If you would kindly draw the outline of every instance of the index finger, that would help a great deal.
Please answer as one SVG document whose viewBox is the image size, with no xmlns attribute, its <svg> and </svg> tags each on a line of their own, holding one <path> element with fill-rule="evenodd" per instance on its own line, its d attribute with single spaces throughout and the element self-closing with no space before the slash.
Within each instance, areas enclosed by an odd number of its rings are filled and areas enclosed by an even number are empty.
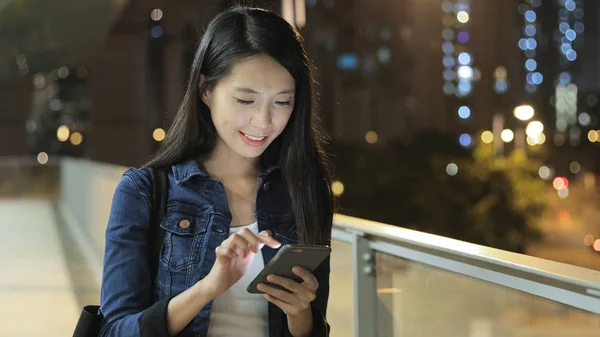
<svg viewBox="0 0 600 337">
<path fill-rule="evenodd" d="M 267 234 L 266 235 L 263 231 L 257 235 L 256 236 L 261 243 L 275 249 L 280 247 L 281 243 L 272 237 Z"/>
</svg>

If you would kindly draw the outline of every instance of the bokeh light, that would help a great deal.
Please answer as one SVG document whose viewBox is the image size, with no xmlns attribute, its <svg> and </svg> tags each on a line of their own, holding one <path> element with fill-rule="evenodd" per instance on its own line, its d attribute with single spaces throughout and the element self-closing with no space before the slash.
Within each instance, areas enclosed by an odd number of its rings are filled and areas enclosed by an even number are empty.
<svg viewBox="0 0 600 337">
<path fill-rule="evenodd" d="M 494 138 L 494 136 L 492 132 L 487 130 L 483 132 L 482 131 L 481 138 L 482 142 L 486 144 L 489 144 L 493 142 Z"/>
<path fill-rule="evenodd" d="M 462 119 L 468 119 L 471 115 L 471 111 L 469 107 L 467 106 L 460 106 L 458 110 L 458 116 Z"/>
<path fill-rule="evenodd" d="M 558 196 L 562 199 L 566 199 L 567 198 L 569 194 L 569 190 L 568 188 L 564 188 L 557 191 Z"/>
<path fill-rule="evenodd" d="M 595 251 L 600 252 L 600 239 L 596 239 L 594 243 L 593 248 Z"/>
<path fill-rule="evenodd" d="M 543 132 L 544 128 L 543 124 L 541 122 L 537 121 L 531 121 L 527 126 L 525 131 L 527 136 L 531 137 L 535 139 Z"/>
<path fill-rule="evenodd" d="M 534 109 L 532 106 L 528 105 L 522 105 L 515 107 L 515 108 L 513 112 L 515 117 L 520 120 L 525 121 L 529 120 L 530 119 L 534 116 Z"/>
<path fill-rule="evenodd" d="M 152 10 L 150 16 L 153 21 L 160 21 L 163 17 L 163 12 L 162 10 L 157 8 Z"/>
<path fill-rule="evenodd" d="M 158 128 L 153 131 L 153 137 L 155 141 L 159 142 L 163 141 L 166 136 L 164 129 L 160 128 Z"/>
<path fill-rule="evenodd" d="M 72 145 L 76 146 L 80 145 L 83 141 L 83 137 L 81 133 L 77 132 L 73 132 L 75 133 L 72 133 L 69 139 Z"/>
<path fill-rule="evenodd" d="M 344 192 L 345 188 L 343 183 L 339 181 L 334 181 L 331 186 L 332 192 L 335 196 L 341 196 Z"/>
<path fill-rule="evenodd" d="M 514 135 L 513 131 L 509 129 L 506 129 L 501 132 L 501 139 L 505 142 L 507 143 L 512 141 L 514 139 Z"/>
<path fill-rule="evenodd" d="M 457 20 L 461 23 L 467 23 L 469 20 L 469 14 L 465 11 L 459 11 L 457 14 Z"/>
<path fill-rule="evenodd" d="M 38 163 L 42 164 L 43 165 L 47 163 L 49 159 L 49 157 L 47 153 L 45 152 L 41 152 L 37 155 L 37 159 Z"/>
<path fill-rule="evenodd" d="M 538 172 L 538 173 L 541 178 L 545 180 L 548 180 L 551 176 L 551 172 L 550 168 L 546 166 L 541 166 Z"/>
<path fill-rule="evenodd" d="M 577 174 L 581 172 L 581 166 L 579 162 L 575 161 L 573 161 L 572 163 L 571 161 L 569 168 L 570 168 L 570 172 L 574 174 Z"/>
<path fill-rule="evenodd" d="M 587 246 L 592 246 L 594 243 L 596 239 L 592 234 L 587 234 L 584 238 L 584 244 Z"/>
<path fill-rule="evenodd" d="M 568 188 L 569 183 L 567 178 L 563 177 L 556 177 L 553 181 L 553 186 L 556 190 L 560 190 Z"/>
<path fill-rule="evenodd" d="M 376 143 L 378 140 L 378 134 L 374 131 L 368 131 L 365 136 L 365 141 L 366 139 L 367 143 L 372 144 Z"/>
<path fill-rule="evenodd" d="M 458 167 L 457 164 L 453 163 L 451 163 L 446 166 L 446 173 L 451 176 L 453 176 L 457 175 L 458 171 Z"/>
<path fill-rule="evenodd" d="M 68 140 L 70 135 L 70 131 L 68 127 L 65 125 L 61 125 L 57 130 L 57 139 L 62 142 L 64 142 Z"/>
<path fill-rule="evenodd" d="M 459 138 L 459 142 L 461 146 L 465 147 L 469 147 L 472 143 L 472 138 L 469 134 L 465 133 L 463 133 Z"/>
</svg>

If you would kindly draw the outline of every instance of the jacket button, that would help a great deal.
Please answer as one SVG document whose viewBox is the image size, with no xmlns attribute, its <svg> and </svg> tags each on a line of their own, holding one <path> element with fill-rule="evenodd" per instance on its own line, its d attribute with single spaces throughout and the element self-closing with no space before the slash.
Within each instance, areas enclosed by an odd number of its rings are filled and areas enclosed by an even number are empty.
<svg viewBox="0 0 600 337">
<path fill-rule="evenodd" d="M 265 182 L 263 185 L 263 189 L 265 192 L 268 191 L 270 183 L 269 182 Z"/>
<path fill-rule="evenodd" d="M 191 224 L 189 220 L 185 219 L 183 220 L 181 220 L 179 224 L 180 228 L 185 229 L 189 228 Z"/>
</svg>

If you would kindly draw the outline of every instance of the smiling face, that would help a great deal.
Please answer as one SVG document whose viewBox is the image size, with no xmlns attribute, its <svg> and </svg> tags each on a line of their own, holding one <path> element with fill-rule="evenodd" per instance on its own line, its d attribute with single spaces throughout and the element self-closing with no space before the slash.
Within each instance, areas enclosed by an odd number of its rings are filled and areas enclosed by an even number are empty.
<svg viewBox="0 0 600 337">
<path fill-rule="evenodd" d="M 288 71 L 275 60 L 269 56 L 262 54 L 239 60 L 234 64 L 230 73 L 219 81 L 213 89 L 202 92 L 202 99 L 209 108 L 211 117 L 218 134 L 215 151 L 225 151 L 246 158 L 258 158 L 281 133 L 285 129 L 294 108 L 295 86 L 295 81 Z"/>
</svg>

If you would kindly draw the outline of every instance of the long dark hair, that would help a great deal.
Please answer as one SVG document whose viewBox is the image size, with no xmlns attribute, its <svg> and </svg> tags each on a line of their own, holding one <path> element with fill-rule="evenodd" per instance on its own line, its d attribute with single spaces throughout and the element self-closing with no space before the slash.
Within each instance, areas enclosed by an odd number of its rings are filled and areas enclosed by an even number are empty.
<svg viewBox="0 0 600 337">
<path fill-rule="evenodd" d="M 331 182 L 325 153 L 323 136 L 318 132 L 317 121 L 314 111 L 312 65 L 302 45 L 302 39 L 298 32 L 283 19 L 276 14 L 260 9 L 237 6 L 220 13 L 210 22 L 197 50 L 191 69 L 190 77 L 182 102 L 166 137 L 154 157 L 146 166 L 165 169 L 174 164 L 209 153 L 215 148 L 217 134 L 208 108 L 201 99 L 200 82 L 201 74 L 205 79 L 204 85 L 207 91 L 213 89 L 218 81 L 229 73 L 236 60 L 259 54 L 269 55 L 287 69 L 296 82 L 295 105 L 289 121 L 283 132 L 260 157 L 261 165 L 279 165 L 291 204 L 300 242 L 311 244 L 327 244 L 330 239 L 333 211 L 333 199 L 330 187 Z"/>
</svg>

